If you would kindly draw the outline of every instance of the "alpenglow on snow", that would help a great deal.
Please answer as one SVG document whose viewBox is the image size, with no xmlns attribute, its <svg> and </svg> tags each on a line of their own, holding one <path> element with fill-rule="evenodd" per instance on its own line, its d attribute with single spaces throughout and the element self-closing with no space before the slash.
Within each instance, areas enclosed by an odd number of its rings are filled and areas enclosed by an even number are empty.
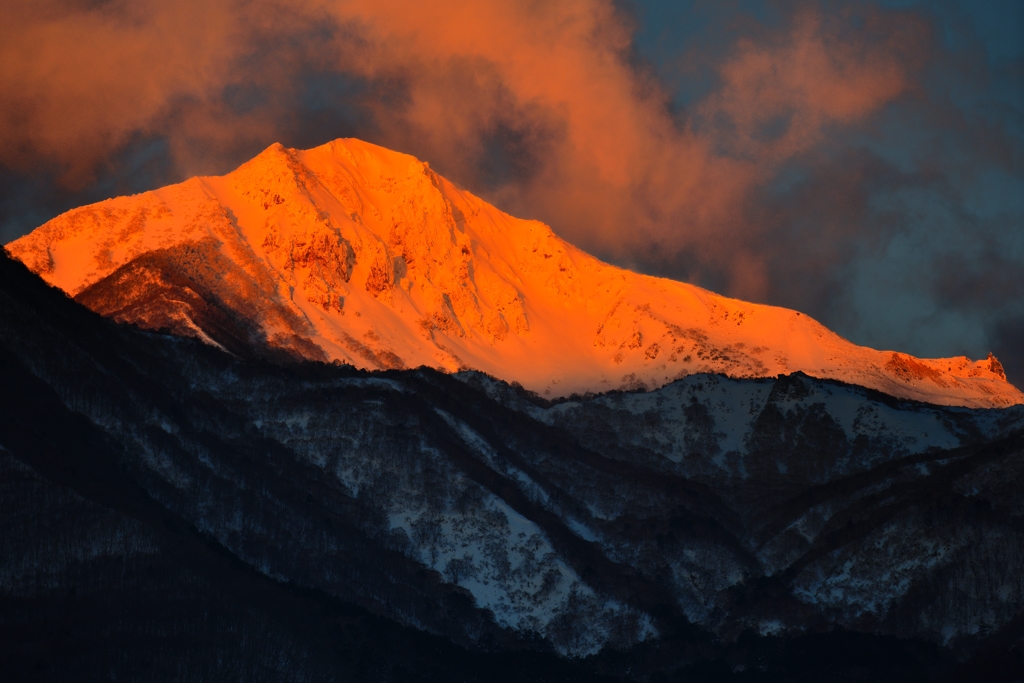
<svg viewBox="0 0 1024 683">
<path fill-rule="evenodd" d="M 129 197 L 120 197 L 69 211 L 8 245 L 8 251 L 49 282 L 92 309 L 117 320 L 199 338 L 233 352 L 280 353 L 371 369 L 433 367 L 449 371 L 474 369 L 523 386 L 549 398 L 620 389 L 653 389 L 695 373 L 719 373 L 735 378 L 772 377 L 797 371 L 871 388 L 898 397 L 946 405 L 998 407 L 1024 403 L 1024 394 L 1008 383 L 997 359 L 924 359 L 857 346 L 796 311 L 726 298 L 690 284 L 638 274 L 606 264 L 561 240 L 543 223 L 514 218 L 450 183 L 416 158 L 353 139 L 340 139 L 310 150 L 292 150 L 276 144 L 226 176 L 200 178 Z"/>
</svg>

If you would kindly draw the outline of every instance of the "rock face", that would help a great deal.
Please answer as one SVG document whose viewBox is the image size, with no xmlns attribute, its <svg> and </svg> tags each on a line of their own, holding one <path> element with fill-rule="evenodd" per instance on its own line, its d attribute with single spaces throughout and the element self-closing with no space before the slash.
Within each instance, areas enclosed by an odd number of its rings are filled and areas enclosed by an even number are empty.
<svg viewBox="0 0 1024 683">
<path fill-rule="evenodd" d="M 317 360 L 335 360 L 369 369 L 432 367 L 450 371 L 473 369 L 522 385 L 546 397 L 658 387 L 691 374 L 718 373 L 737 378 L 771 377 L 796 371 L 880 390 L 894 396 L 948 405 L 992 407 L 1024 403 L 1024 394 L 1008 383 L 997 360 L 923 359 L 855 346 L 799 312 L 729 299 L 688 284 L 640 275 L 605 264 L 562 241 L 541 223 L 516 219 L 457 188 L 415 158 L 348 138 L 303 152 L 274 145 L 227 176 L 199 178 L 131 197 L 121 197 L 67 212 L 7 247 L 32 270 L 94 310 L 120 321 L 203 339 L 240 355 L 294 355 Z"/>
</svg>

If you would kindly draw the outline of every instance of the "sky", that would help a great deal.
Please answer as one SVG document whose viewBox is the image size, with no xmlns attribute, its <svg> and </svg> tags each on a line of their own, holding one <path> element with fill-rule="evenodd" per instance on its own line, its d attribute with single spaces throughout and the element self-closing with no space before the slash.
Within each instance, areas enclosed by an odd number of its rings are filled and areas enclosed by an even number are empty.
<svg viewBox="0 0 1024 683">
<path fill-rule="evenodd" d="M 998 355 L 1012 381 L 1024 387 L 1024 1 L 888 0 L 877 2 L 582 0 L 451 0 L 428 3 L 405 0 L 6 0 L 0 47 L 0 241 L 9 242 L 69 208 L 206 174 L 226 173 L 274 142 L 305 149 L 339 137 L 356 137 L 417 156 L 450 179 L 516 216 L 544 220 L 560 236 L 607 261 L 642 272 L 688 281 L 731 296 L 802 310 L 856 343 L 928 357 Z"/>
</svg>

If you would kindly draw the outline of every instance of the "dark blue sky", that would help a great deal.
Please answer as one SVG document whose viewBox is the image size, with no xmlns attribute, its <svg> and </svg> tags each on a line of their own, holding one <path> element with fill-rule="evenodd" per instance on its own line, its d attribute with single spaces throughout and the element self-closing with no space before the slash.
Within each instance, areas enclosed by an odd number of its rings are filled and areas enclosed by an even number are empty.
<svg viewBox="0 0 1024 683">
<path fill-rule="evenodd" d="M 1024 2 L 1010 0 L 982 2 L 684 2 L 572 0 L 562 14 L 507 0 L 441 3 L 422 16 L 405 0 L 319 4 L 302 0 L 260 0 L 243 8 L 229 0 L 178 3 L 46 0 L 15 3 L 0 33 L 0 59 L 16 67 L 0 74 L 0 239 L 6 243 L 72 206 L 182 180 L 195 173 L 224 173 L 275 141 L 304 148 L 353 135 L 420 156 L 441 172 L 514 214 L 544 219 L 562 236 L 605 259 L 645 272 L 687 280 L 724 293 L 803 310 L 855 342 L 927 356 L 998 354 L 1015 383 L 1024 385 Z"/>
</svg>

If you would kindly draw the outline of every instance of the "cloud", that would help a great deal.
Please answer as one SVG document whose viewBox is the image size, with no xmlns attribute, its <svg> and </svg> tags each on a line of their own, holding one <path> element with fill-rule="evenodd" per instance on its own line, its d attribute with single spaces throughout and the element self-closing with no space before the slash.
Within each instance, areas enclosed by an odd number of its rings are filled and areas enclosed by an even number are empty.
<svg viewBox="0 0 1024 683">
<path fill-rule="evenodd" d="M 228 78 L 226 60 L 232 28 L 230 14 L 212 3 L 186 0 L 179 5 L 155 3 L 102 3 L 88 6 L 56 2 L 16 2 L 8 4 L 0 34 L 0 86 L 5 94 L 0 116 L 1 162 L 19 169 L 46 161 L 59 165 L 69 183 L 83 183 L 98 162 L 123 145 L 133 133 L 150 129 L 174 98 L 203 98 L 210 85 Z"/>
<path fill-rule="evenodd" d="M 717 123 L 724 129 L 713 132 L 729 152 L 770 164 L 805 151 L 822 142 L 831 127 L 859 122 L 911 88 L 929 44 L 927 27 L 913 16 L 885 17 L 873 13 L 859 29 L 852 30 L 842 17 L 827 19 L 816 11 L 802 10 L 796 13 L 789 28 L 757 39 L 741 38 L 732 56 L 719 68 L 724 85 L 696 108 L 711 128 Z"/>
<path fill-rule="evenodd" d="M 216 156 L 242 139 L 272 139 L 305 73 L 318 69 L 391 84 L 403 97 L 382 105 L 364 98 L 357 105 L 370 109 L 379 137 L 400 148 L 414 150 L 467 179 L 496 152 L 504 151 L 512 164 L 505 178 L 493 177 L 494 190 L 523 211 L 547 218 L 570 238 L 619 256 L 654 239 L 675 251 L 735 220 L 732 210 L 771 165 L 815 143 L 828 125 L 859 120 L 906 89 L 905 31 L 891 31 L 880 44 L 867 44 L 874 30 L 844 35 L 814 12 L 800 12 L 789 28 L 761 43 L 743 40 L 720 70 L 724 86 L 698 108 L 701 129 L 681 128 L 666 109 L 669 93 L 629 63 L 630 25 L 610 1 L 580 0 L 557 3 L 451 1 L 440 6 L 407 0 L 278 3 L 267 0 L 245 3 L 199 1 L 77 4 L 17 2 L 1 38 L 5 103 L 0 112 L 1 162 L 17 169 L 49 160 L 65 171 L 65 183 L 82 182 L 96 166 L 140 132 L 167 135 L 179 163 L 186 168 L 203 165 L 195 156 Z M 247 88 L 264 100 L 247 112 L 230 106 L 225 92 Z"/>
</svg>

